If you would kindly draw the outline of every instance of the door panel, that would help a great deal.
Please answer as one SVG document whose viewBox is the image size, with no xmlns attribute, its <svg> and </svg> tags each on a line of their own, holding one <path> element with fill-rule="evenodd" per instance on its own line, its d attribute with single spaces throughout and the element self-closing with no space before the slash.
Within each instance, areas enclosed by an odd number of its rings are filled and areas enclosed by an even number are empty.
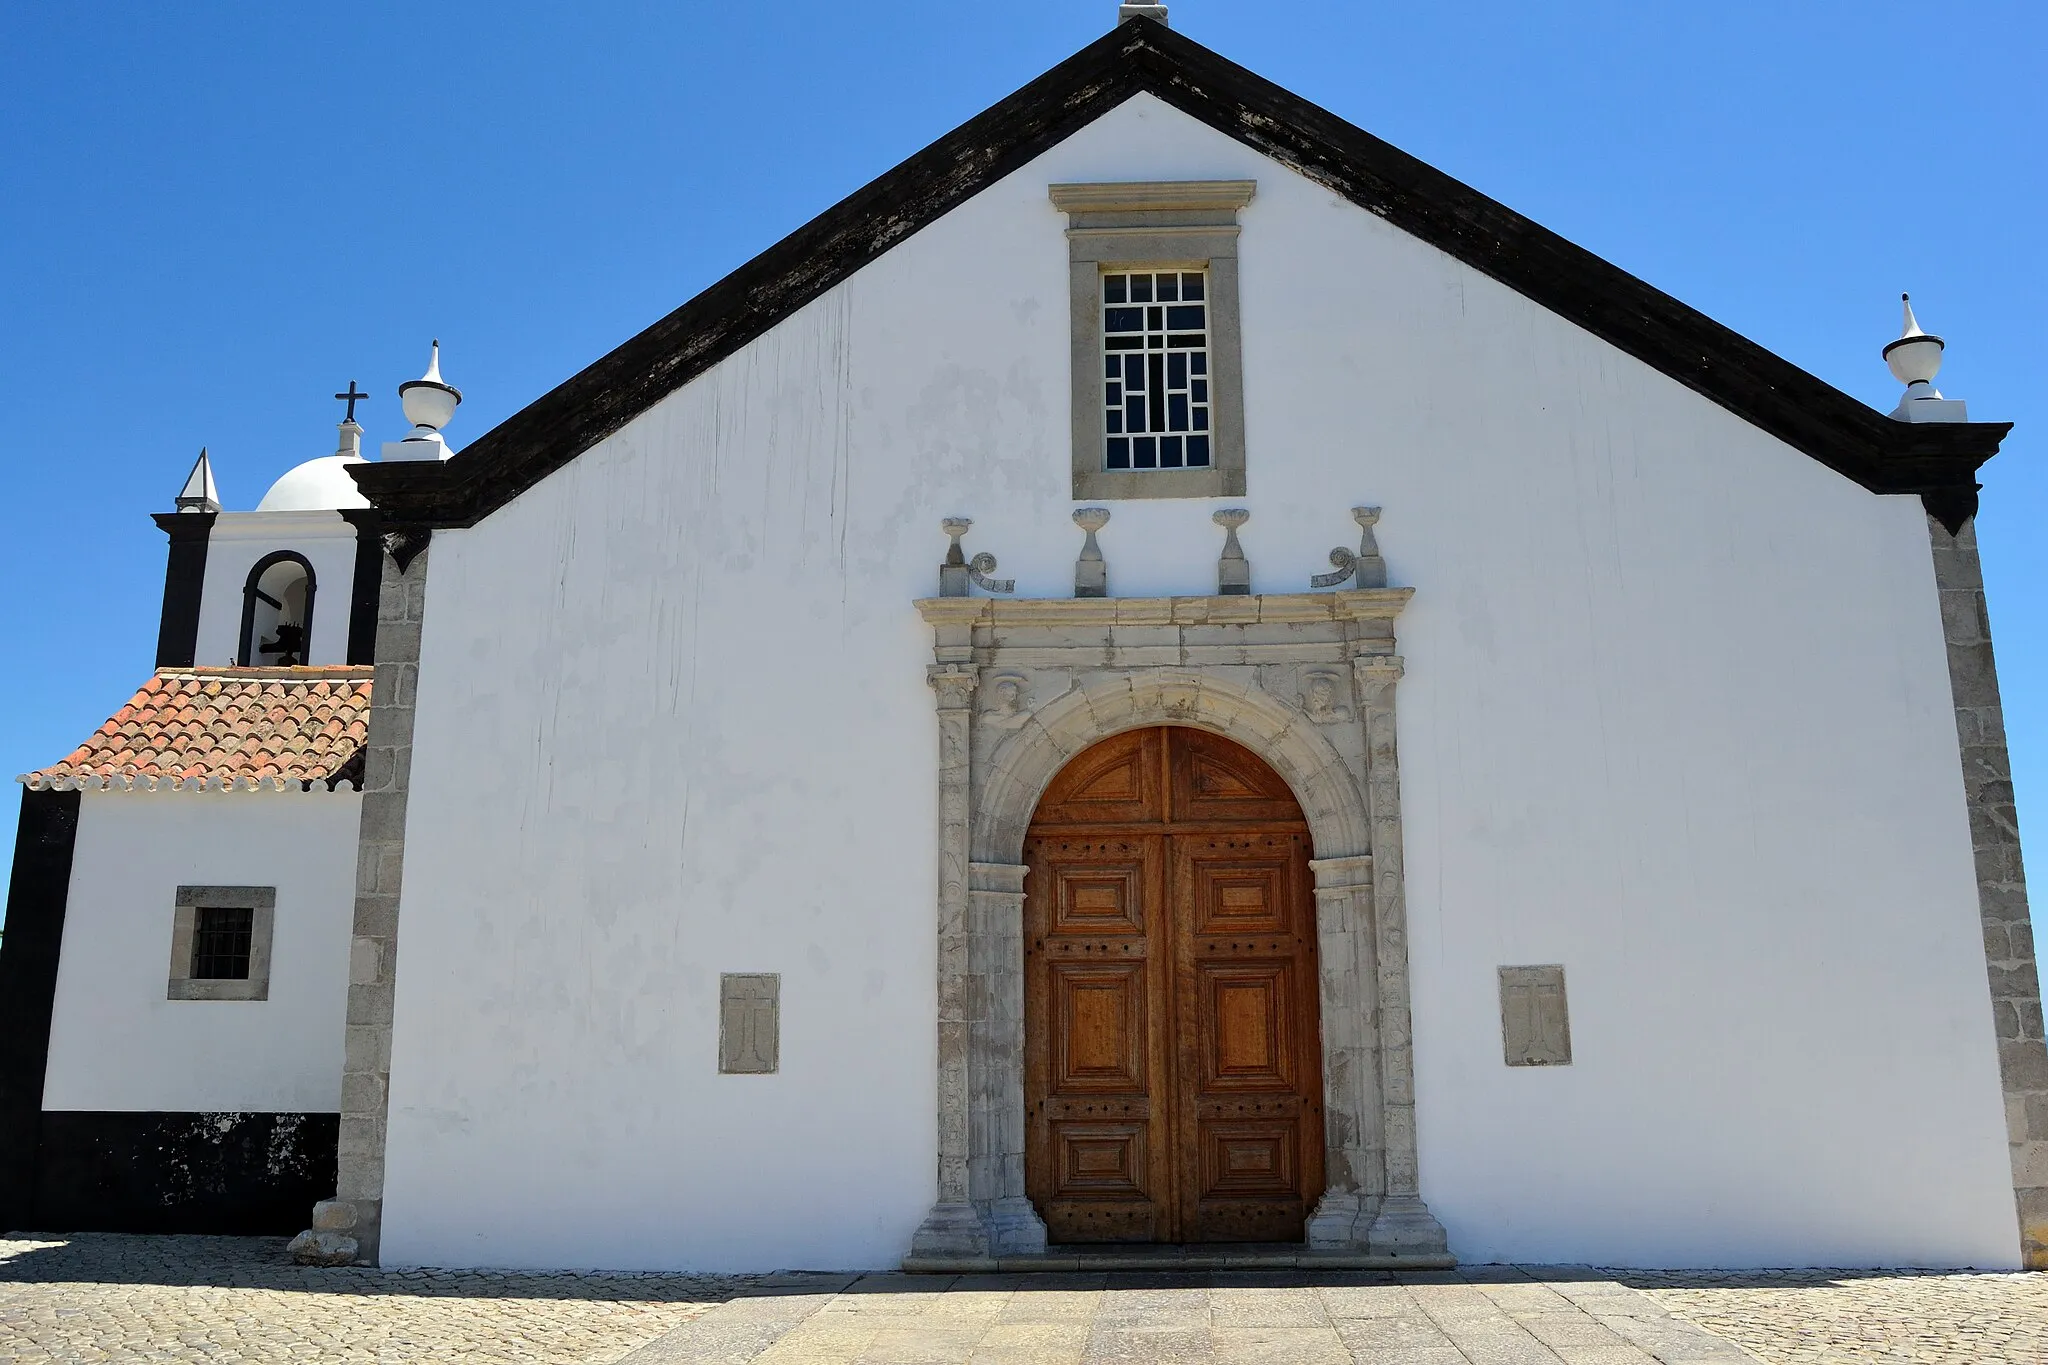
<svg viewBox="0 0 2048 1365">
<path fill-rule="evenodd" d="M 1033 821 L 1050 825 L 1105 824 L 1151 825 L 1158 822 L 1164 809 L 1165 755 L 1166 743 L 1161 730 L 1132 731 L 1097 744 L 1072 760 L 1057 776 L 1042 799 Z"/>
<path fill-rule="evenodd" d="M 1050 1085 L 1054 1094 L 1109 1093 L 1144 1093 L 1147 1084 L 1145 1058 L 1147 985 L 1142 961 L 1117 963 L 1057 962 L 1050 965 L 1051 1021 L 1053 1028 L 1053 1064 Z"/>
<path fill-rule="evenodd" d="M 1322 1182 L 1322 1121 L 1314 925 L 1306 824 L 1285 784 L 1250 753 L 1218 737 L 1180 727 L 1120 735 L 1078 756 L 1047 790 L 1028 837 L 1025 911 L 1027 1187 L 1054 1240 L 1296 1241 Z"/>
<path fill-rule="evenodd" d="M 1178 1221 L 1189 1241 L 1298 1240 L 1322 1179 L 1321 1077 L 1316 1007 L 1318 987 L 1307 831 L 1267 825 L 1259 830 L 1179 836 L 1170 843 L 1169 888 L 1178 897 L 1169 920 L 1183 929 L 1174 942 L 1183 1008 L 1179 1119 L 1202 1163 L 1196 1177 L 1184 1183 Z"/>
<path fill-rule="evenodd" d="M 1197 1030 L 1206 1046 L 1201 1049 L 1203 1095 L 1212 1095 L 1224 1091 L 1288 1091 L 1294 1087 L 1287 963 L 1244 964 L 1197 964 L 1197 995 L 1201 1008 Z"/>
<path fill-rule="evenodd" d="M 1084 833 L 1028 839 L 1025 932 L 1026 1010 L 1027 1184 L 1054 1241 L 1144 1241 L 1168 1236 L 1162 1217 L 1173 1199 L 1172 1171 L 1156 1157 L 1170 1149 L 1170 1112 L 1155 1092 L 1168 1062 L 1156 1016 L 1171 958 L 1153 954 L 1149 920 L 1164 912 L 1165 838 L 1157 833 Z"/>
<path fill-rule="evenodd" d="M 1306 823 L 1292 792 L 1273 770 L 1244 748 L 1219 736 L 1191 729 L 1171 728 L 1165 731 L 1171 751 L 1170 786 L 1172 820 L 1183 823 L 1222 821 L 1298 825 Z"/>
</svg>

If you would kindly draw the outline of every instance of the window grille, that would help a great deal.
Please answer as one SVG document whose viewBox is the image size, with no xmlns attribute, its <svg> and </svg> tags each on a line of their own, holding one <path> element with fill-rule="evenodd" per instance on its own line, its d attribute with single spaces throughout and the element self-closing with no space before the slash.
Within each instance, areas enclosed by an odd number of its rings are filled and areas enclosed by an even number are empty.
<svg viewBox="0 0 2048 1365">
<path fill-rule="evenodd" d="M 1105 468 L 1112 470 L 1207 468 L 1211 465 L 1210 376 L 1206 272 L 1200 271 L 1113 272 L 1102 276 L 1102 347 L 1104 370 Z"/>
<path fill-rule="evenodd" d="M 252 907 L 201 907 L 196 908 L 193 932 L 191 978 L 207 980 L 249 980 L 255 911 Z"/>
</svg>

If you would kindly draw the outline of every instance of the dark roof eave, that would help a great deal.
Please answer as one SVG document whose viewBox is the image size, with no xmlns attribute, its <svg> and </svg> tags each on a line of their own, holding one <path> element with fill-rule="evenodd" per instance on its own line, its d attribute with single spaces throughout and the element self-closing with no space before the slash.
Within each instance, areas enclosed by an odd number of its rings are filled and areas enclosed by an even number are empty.
<svg viewBox="0 0 2048 1365">
<path fill-rule="evenodd" d="M 1996 453 L 2010 423 L 1910 424 L 1891 419 L 1654 287 L 1348 122 L 1151 20 L 1134 18 L 864 187 L 488 432 L 445 464 L 362 464 L 349 470 L 367 497 L 398 525 L 460 527 L 474 524 L 918 230 L 1142 90 L 1297 171 L 1564 317 L 1875 493 L 1919 493 L 1953 530 L 1975 509 L 1976 470 Z"/>
</svg>

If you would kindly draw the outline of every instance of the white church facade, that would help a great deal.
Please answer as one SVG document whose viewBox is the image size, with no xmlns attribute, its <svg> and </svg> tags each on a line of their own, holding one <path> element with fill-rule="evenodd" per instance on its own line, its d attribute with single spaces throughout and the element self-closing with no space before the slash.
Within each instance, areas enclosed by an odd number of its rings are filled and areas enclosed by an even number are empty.
<svg viewBox="0 0 2048 1365">
<path fill-rule="evenodd" d="M 204 461 L 174 512 L 156 676 L 75 755 L 27 776 L 0 969 L 0 1224 L 297 1233 L 302 1258 L 401 1265 L 699 1269 L 1052 1267 L 1133 1243 L 1246 1249 L 1277 1264 L 2048 1265 L 2048 1057 L 1974 530 L 1978 471 L 2007 433 L 1933 391 L 1941 343 L 1912 326 L 1886 354 L 1908 393 L 1881 414 L 1494 202 L 1186 39 L 1141 4 L 1111 33 L 825 214 L 456 454 L 439 437 L 461 397 L 434 370 L 405 388 L 412 434 L 363 459 L 360 427 L 246 513 L 224 511 Z"/>
</svg>

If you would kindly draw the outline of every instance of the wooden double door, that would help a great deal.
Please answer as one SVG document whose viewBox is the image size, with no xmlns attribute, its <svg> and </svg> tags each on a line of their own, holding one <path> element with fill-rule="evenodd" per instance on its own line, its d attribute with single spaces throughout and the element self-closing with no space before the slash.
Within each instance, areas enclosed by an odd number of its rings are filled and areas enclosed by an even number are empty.
<svg viewBox="0 0 2048 1365">
<path fill-rule="evenodd" d="M 1047 789 L 1027 838 L 1025 912 L 1027 1190 L 1055 1241 L 1298 1241 L 1323 1183 L 1323 1126 L 1315 928 L 1308 826 L 1285 782 L 1248 750 L 1204 731 L 1162 726 L 1113 737 L 1075 757 Z"/>
</svg>

